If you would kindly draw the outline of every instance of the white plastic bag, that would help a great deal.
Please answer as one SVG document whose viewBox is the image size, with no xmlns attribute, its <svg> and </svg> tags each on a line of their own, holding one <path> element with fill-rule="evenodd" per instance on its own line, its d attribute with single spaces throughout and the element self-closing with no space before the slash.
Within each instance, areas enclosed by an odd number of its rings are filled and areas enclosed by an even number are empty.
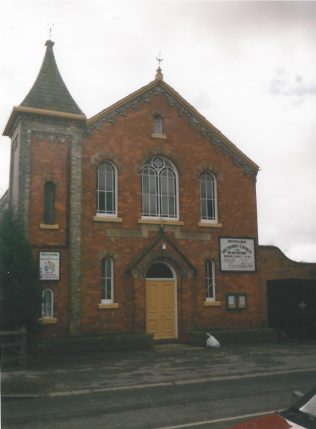
<svg viewBox="0 0 316 429">
<path fill-rule="evenodd" d="M 219 342 L 216 338 L 208 333 L 206 334 L 208 337 L 206 343 L 206 347 L 211 347 L 216 348 L 220 347 L 220 343 Z"/>
</svg>

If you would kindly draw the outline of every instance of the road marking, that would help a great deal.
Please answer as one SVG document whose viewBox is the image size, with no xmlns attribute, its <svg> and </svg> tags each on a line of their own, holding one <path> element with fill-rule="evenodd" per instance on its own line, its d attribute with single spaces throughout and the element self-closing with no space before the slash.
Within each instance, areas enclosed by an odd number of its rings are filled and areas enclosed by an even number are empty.
<svg viewBox="0 0 316 429">
<path fill-rule="evenodd" d="M 126 386 L 108 387 L 93 389 L 91 389 L 91 392 L 95 393 L 109 391 L 131 390 L 138 389 L 149 388 L 158 387 L 171 386 L 175 383 L 171 382 L 160 382 L 162 383 L 143 384 Z"/>
<path fill-rule="evenodd" d="M 174 384 L 178 385 L 191 384 L 205 383 L 210 382 L 222 380 L 233 380 L 247 378 L 253 378 L 270 376 L 275 375 L 281 375 L 294 373 L 309 372 L 309 371 L 314 372 L 316 369 L 314 366 L 313 368 L 287 370 L 274 371 L 258 373 L 244 374 L 240 374 L 224 376 L 218 376 L 202 378 L 183 380 L 178 381 L 174 381 Z"/>
<path fill-rule="evenodd" d="M 206 420 L 189 423 L 188 423 L 177 425 L 160 427 L 155 429 L 177 429 L 194 427 L 201 426 L 208 424 L 212 424 L 237 420 L 242 420 L 246 419 L 265 415 L 274 413 L 275 411 L 276 410 L 264 411 L 259 413 L 255 413 L 237 416 L 225 418 L 216 419 L 210 420 Z"/>
<path fill-rule="evenodd" d="M 142 389 L 161 387 L 179 386 L 191 384 L 199 384 L 217 381 L 233 380 L 255 378 L 268 376 L 289 374 L 307 372 L 316 372 L 316 367 L 311 368 L 291 370 L 273 371 L 261 373 L 243 374 L 234 375 L 226 376 L 219 376 L 184 380 L 180 380 L 170 381 L 158 383 L 144 384 L 119 386 L 111 386 L 96 388 L 81 389 L 76 391 L 52 392 L 48 394 L 49 397 L 66 396 L 106 392 L 127 390 Z M 47 396 L 46 394 L 41 396 Z"/>
</svg>

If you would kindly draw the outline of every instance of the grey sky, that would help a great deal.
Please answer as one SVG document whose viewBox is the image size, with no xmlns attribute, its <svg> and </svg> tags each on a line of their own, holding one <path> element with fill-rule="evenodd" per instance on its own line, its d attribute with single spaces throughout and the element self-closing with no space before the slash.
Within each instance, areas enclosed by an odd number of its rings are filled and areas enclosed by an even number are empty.
<svg viewBox="0 0 316 429">
<path fill-rule="evenodd" d="M 160 50 L 164 59 L 162 65 L 165 80 L 260 167 L 257 184 L 259 243 L 277 245 L 293 260 L 316 261 L 316 119 L 316 2 L 245 2 L 151 1 L 57 0 L 2 0 L 0 7 L 0 91 L 1 95 L 0 122 L 3 131 L 13 106 L 20 104 L 30 89 L 38 73 L 45 51 L 44 45 L 49 33 L 49 25 L 53 25 L 54 51 L 59 69 L 70 92 L 83 111 L 90 117 L 154 79 L 157 63 L 155 59 Z M 0 195 L 8 187 L 9 157 L 9 138 L 0 137 Z"/>
</svg>

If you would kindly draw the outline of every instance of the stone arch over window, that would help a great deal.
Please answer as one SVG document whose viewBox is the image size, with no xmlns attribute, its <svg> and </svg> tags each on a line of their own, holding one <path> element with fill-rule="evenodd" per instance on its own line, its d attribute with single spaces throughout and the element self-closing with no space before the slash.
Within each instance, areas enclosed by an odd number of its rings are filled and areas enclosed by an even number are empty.
<svg viewBox="0 0 316 429">
<path fill-rule="evenodd" d="M 147 160 L 154 157 L 161 157 L 169 160 L 173 165 L 177 171 L 178 177 L 182 175 L 184 170 L 181 159 L 180 159 L 178 154 L 174 153 L 172 149 L 163 145 L 158 144 L 151 147 L 143 152 L 143 154 L 141 158 L 135 162 L 134 167 L 137 174 L 141 174 L 144 165 Z"/>
<path fill-rule="evenodd" d="M 99 165 L 97 169 L 96 190 L 96 215 L 104 215 L 113 216 L 117 215 L 117 172 L 116 168 L 112 162 L 108 161 L 104 161 Z"/>
<path fill-rule="evenodd" d="M 142 216 L 145 217 L 157 218 L 178 219 L 178 175 L 177 170 L 171 161 L 164 157 L 160 156 L 155 156 L 145 161 L 141 172 L 142 182 Z"/>
<path fill-rule="evenodd" d="M 200 206 L 201 220 L 208 222 L 217 222 L 218 218 L 217 197 L 217 185 L 216 178 L 214 174 L 208 171 L 205 171 L 200 176 Z"/>
<path fill-rule="evenodd" d="M 123 162 L 120 157 L 120 156 L 111 152 L 99 152 L 97 153 L 91 157 L 90 162 L 90 166 L 93 168 L 97 167 L 102 163 L 107 161 L 112 163 L 114 165 L 118 172 L 122 172 L 124 170 L 125 166 Z"/>
</svg>

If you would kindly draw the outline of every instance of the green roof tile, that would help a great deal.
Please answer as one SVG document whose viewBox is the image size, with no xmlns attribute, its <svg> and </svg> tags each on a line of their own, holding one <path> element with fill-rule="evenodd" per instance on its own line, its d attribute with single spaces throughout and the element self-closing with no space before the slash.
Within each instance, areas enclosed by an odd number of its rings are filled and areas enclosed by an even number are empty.
<svg viewBox="0 0 316 429">
<path fill-rule="evenodd" d="M 30 91 L 23 101 L 20 106 L 50 110 L 68 113 L 84 115 L 70 94 L 62 78 L 58 69 L 54 55 L 53 48 L 54 43 L 49 39 L 46 43 L 46 51 L 40 71 L 34 84 Z"/>
</svg>

